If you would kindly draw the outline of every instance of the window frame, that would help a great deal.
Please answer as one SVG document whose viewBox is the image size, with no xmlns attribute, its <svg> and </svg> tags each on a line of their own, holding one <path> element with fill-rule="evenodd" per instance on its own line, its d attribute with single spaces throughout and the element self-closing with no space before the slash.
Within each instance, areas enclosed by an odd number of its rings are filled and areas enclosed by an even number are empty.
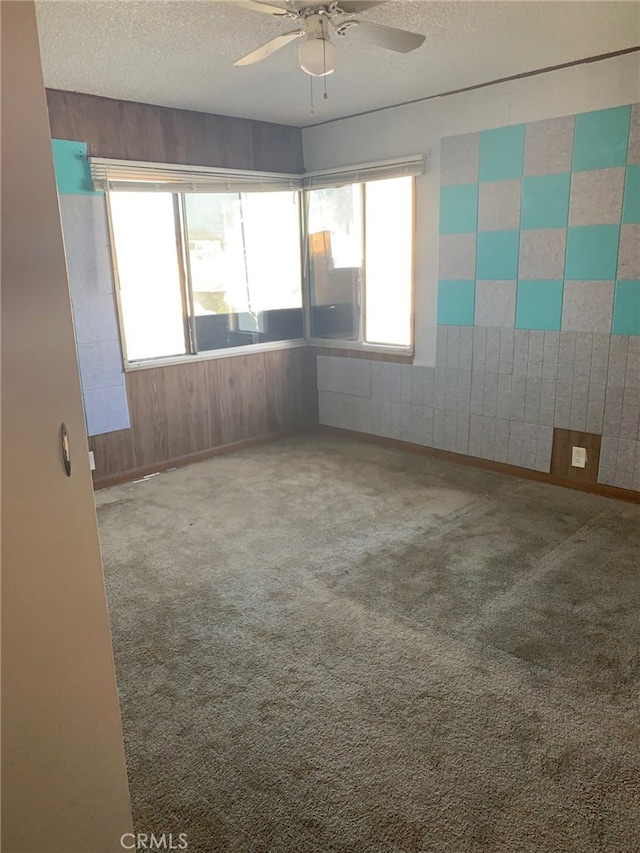
<svg viewBox="0 0 640 853">
<path fill-rule="evenodd" d="M 372 343 L 366 342 L 366 303 L 367 297 L 366 274 L 366 180 L 360 182 L 362 211 L 361 220 L 362 244 L 362 286 L 358 326 L 361 339 L 357 341 L 311 337 L 311 287 L 310 260 L 308 256 L 308 214 L 309 190 L 305 190 L 305 218 L 302 238 L 306 259 L 304 303 L 308 314 L 307 341 L 309 345 L 318 348 L 355 351 L 403 356 L 410 356 L 414 355 L 415 335 L 415 290 L 416 228 L 417 219 L 416 212 L 416 177 L 411 175 L 411 267 L 410 296 L 410 345 L 399 345 Z"/>
<path fill-rule="evenodd" d="M 257 343 L 211 350 L 198 350 L 195 329 L 195 319 L 193 291 L 189 262 L 185 191 L 173 191 L 174 219 L 177 257 L 185 340 L 185 353 L 134 360 L 128 357 L 120 283 L 113 225 L 113 218 L 109 190 L 104 190 L 110 251 L 124 372 L 126 372 L 205 360 L 230 357 L 277 350 L 303 347 L 308 345 L 307 337 Z M 300 253 L 300 286 L 302 302 L 303 328 L 305 332 L 305 297 L 304 258 Z M 299 194 L 298 210 L 300 223 L 303 191 L 291 189 Z"/>
<path fill-rule="evenodd" d="M 213 359 L 228 358 L 250 354 L 311 346 L 317 349 L 336 350 L 351 350 L 355 352 L 409 357 L 413 356 L 415 343 L 416 217 L 417 186 L 416 179 L 416 171 L 407 174 L 411 179 L 411 271 L 410 294 L 410 345 L 375 344 L 366 342 L 366 194 L 367 174 L 355 175 L 356 180 L 336 182 L 335 186 L 358 182 L 361 188 L 362 210 L 362 245 L 363 249 L 362 276 L 363 281 L 359 315 L 360 340 L 354 341 L 312 337 L 311 332 L 311 290 L 310 261 L 308 249 L 308 216 L 309 194 L 315 187 L 306 183 L 305 176 L 301 176 L 300 186 L 281 191 L 298 192 L 299 239 L 300 243 L 300 280 L 304 337 L 300 338 L 243 345 L 212 350 L 198 351 L 195 330 L 194 300 L 188 248 L 185 189 L 165 190 L 172 192 L 174 199 L 174 219 L 176 235 L 176 245 L 185 332 L 185 354 L 130 360 L 128 356 L 111 206 L 110 193 L 119 189 L 106 186 L 104 190 L 108 234 L 123 365 L 124 372 L 128 372 Z M 403 171 L 399 171 L 385 176 L 390 178 L 403 176 Z M 155 192 L 152 188 L 135 190 Z"/>
</svg>

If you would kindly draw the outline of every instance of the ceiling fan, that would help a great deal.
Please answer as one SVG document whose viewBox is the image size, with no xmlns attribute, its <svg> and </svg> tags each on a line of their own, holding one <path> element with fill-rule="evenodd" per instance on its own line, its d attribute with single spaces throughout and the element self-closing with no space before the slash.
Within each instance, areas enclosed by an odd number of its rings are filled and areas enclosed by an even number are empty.
<svg viewBox="0 0 640 853">
<path fill-rule="evenodd" d="M 424 35 L 400 29 L 359 20 L 357 13 L 382 4 L 385 0 L 374 2 L 355 0 L 336 0 L 314 3 L 307 0 L 285 0 L 282 5 L 266 0 L 229 0 L 235 5 L 261 13 L 289 19 L 298 23 L 298 28 L 274 38 L 236 61 L 235 66 L 252 65 L 265 59 L 297 38 L 305 37 L 298 54 L 301 68 L 308 74 L 320 78 L 335 71 L 337 50 L 330 38 L 332 33 L 339 38 L 347 38 L 377 45 L 401 53 L 407 53 L 421 46 L 425 39 Z"/>
</svg>

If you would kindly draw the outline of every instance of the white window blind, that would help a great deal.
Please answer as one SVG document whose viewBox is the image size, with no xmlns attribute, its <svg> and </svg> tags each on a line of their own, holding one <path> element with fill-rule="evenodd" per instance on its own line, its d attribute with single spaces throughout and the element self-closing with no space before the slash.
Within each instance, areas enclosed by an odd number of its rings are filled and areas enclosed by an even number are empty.
<svg viewBox="0 0 640 853">
<path fill-rule="evenodd" d="M 302 174 L 258 172 L 205 167 L 189 166 L 98 158 L 89 158 L 91 175 L 95 190 L 144 191 L 196 193 L 254 192 L 322 189 L 404 176 L 414 176 L 424 173 L 424 159 L 421 155 L 408 158 L 402 158 Z"/>
<path fill-rule="evenodd" d="M 309 190 L 330 188 L 353 184 L 423 174 L 425 165 L 423 155 L 396 159 L 315 172 L 305 173 L 302 177 L 303 188 Z"/>
<path fill-rule="evenodd" d="M 173 165 L 122 160 L 111 160 L 100 158 L 89 158 L 90 169 L 94 187 L 98 190 L 175 192 L 194 193 L 254 192 L 300 190 L 302 186 L 302 176 L 298 174 L 255 172 L 204 167 Z"/>
</svg>

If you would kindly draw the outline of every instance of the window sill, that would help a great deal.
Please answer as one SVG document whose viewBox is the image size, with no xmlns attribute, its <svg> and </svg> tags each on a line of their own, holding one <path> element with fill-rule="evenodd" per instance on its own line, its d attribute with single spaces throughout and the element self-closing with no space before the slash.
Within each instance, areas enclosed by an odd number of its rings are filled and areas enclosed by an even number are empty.
<svg viewBox="0 0 640 853">
<path fill-rule="evenodd" d="M 364 344 L 358 342 L 340 341 L 321 339 L 310 339 L 309 344 L 316 355 L 332 355 L 338 357 L 364 358 L 376 361 L 389 361 L 412 364 L 414 360 L 414 353 L 412 347 L 398 347 Z"/>
<path fill-rule="evenodd" d="M 164 367 L 215 359 L 230 358 L 237 356 L 288 349 L 298 348 L 307 346 L 307 341 L 300 339 L 289 341 L 276 341 L 207 351 L 195 354 L 189 354 L 138 361 L 124 362 L 124 371 L 127 372 Z"/>
</svg>

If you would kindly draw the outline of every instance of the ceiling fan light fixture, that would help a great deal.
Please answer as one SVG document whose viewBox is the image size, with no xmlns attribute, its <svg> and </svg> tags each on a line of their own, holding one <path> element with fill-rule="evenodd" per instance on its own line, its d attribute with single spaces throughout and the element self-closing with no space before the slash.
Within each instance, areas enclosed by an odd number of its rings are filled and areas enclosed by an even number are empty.
<svg viewBox="0 0 640 853">
<path fill-rule="evenodd" d="M 301 43 L 298 52 L 300 65 L 303 71 L 312 76 L 321 77 L 335 72 L 337 51 L 335 45 L 330 42 L 328 38 L 322 37 L 312 37 L 307 39 Z"/>
</svg>

